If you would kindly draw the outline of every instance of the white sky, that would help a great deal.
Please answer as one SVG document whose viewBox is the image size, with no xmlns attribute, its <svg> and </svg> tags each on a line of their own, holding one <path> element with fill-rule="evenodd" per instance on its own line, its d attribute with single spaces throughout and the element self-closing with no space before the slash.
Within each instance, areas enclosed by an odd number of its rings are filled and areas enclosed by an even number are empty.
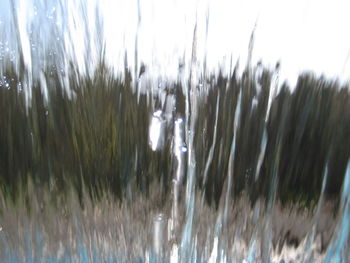
<svg viewBox="0 0 350 263">
<path fill-rule="evenodd" d="M 206 53 L 209 70 L 217 70 L 219 65 L 228 71 L 231 56 L 234 64 L 239 57 L 241 67 L 245 66 L 248 49 L 248 45 L 251 33 L 256 22 L 255 41 L 253 56 L 253 64 L 261 59 L 264 65 L 273 67 L 277 61 L 281 60 L 281 80 L 286 78 L 293 84 L 298 73 L 303 70 L 311 70 L 319 74 L 324 73 L 329 77 L 337 76 L 344 80 L 350 77 L 350 64 L 347 60 L 350 50 L 350 2 L 346 0 L 296 0 L 292 1 L 268 0 L 140 0 L 141 22 L 138 29 L 138 15 L 137 0 L 52 0 L 48 1 L 36 0 L 18 0 L 17 3 L 21 32 L 21 40 L 28 45 L 26 38 L 29 22 L 33 22 L 36 27 L 40 28 L 45 20 L 35 24 L 35 18 L 44 12 L 49 24 L 52 19 L 63 31 L 66 53 L 74 57 L 80 65 L 84 65 L 84 50 L 89 44 L 94 50 L 102 32 L 95 27 L 95 11 L 97 5 L 103 21 L 103 37 L 106 47 L 106 54 L 109 61 L 116 69 L 123 69 L 125 49 L 128 51 L 128 60 L 131 67 L 134 63 L 135 37 L 138 32 L 138 59 L 146 64 L 151 75 L 177 77 L 179 59 L 185 57 L 188 66 L 191 56 L 194 27 L 197 21 L 197 52 L 198 64 L 202 63 Z M 0 0 L 0 30 L 6 30 L 9 13 L 7 0 Z M 54 6 L 57 14 L 50 18 L 46 15 L 51 12 Z M 89 61 L 93 61 L 98 55 L 91 51 Z M 206 42 L 206 22 L 209 16 L 208 37 Z M 59 13 L 59 3 L 65 8 Z M 39 14 L 33 12 L 34 5 Z M 83 28 L 88 21 L 87 31 Z M 26 57 L 31 56 L 30 51 Z M 85 15 L 81 10 L 86 10 Z"/>
</svg>

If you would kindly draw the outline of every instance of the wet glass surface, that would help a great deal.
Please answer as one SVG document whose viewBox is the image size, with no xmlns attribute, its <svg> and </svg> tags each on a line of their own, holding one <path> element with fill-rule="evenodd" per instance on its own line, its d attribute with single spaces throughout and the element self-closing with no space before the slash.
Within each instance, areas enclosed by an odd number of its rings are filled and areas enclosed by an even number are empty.
<svg viewBox="0 0 350 263">
<path fill-rule="evenodd" d="M 10 11 L 0 13 L 0 262 L 350 262 L 350 84 L 342 80 L 318 75 L 312 72 L 300 73 L 294 85 L 283 81 L 280 62 L 275 67 L 253 62 L 255 28 L 250 34 L 250 40 L 246 45 L 246 64 L 221 62 L 221 70 L 209 67 L 208 50 L 202 48 L 201 38 L 207 34 L 210 10 L 205 8 L 206 23 L 194 21 L 186 32 L 174 30 L 174 34 L 188 34 L 189 43 L 184 49 L 187 55 L 164 52 L 164 65 L 157 61 L 147 64 L 142 40 L 147 21 L 147 7 L 144 3 L 120 4 L 121 25 L 115 25 L 115 31 L 105 25 L 114 19 L 107 11 L 109 2 L 51 1 L 4 1 L 1 5 Z M 118 52 L 113 56 L 109 53 L 113 31 L 119 38 Z M 152 36 L 161 55 L 160 40 Z M 134 31 L 122 35 L 128 24 Z M 177 15 L 185 10 L 180 6 L 174 11 Z M 133 24 L 129 25 L 126 13 L 131 15 Z"/>
</svg>

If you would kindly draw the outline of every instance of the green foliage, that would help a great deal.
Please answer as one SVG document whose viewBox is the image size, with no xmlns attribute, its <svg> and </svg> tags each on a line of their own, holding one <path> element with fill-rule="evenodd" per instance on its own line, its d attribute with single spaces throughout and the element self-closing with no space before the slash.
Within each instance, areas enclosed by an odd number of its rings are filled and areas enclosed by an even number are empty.
<svg viewBox="0 0 350 263">
<path fill-rule="evenodd" d="M 30 177 L 36 187 L 48 187 L 54 194 L 63 193 L 73 186 L 82 200 L 84 186 L 91 197 L 100 198 L 106 190 L 118 198 L 128 197 L 130 189 L 138 189 L 147 196 L 151 182 L 158 182 L 164 195 L 169 191 L 176 164 L 172 154 L 172 141 L 173 123 L 168 124 L 164 148 L 154 153 L 148 145 L 148 130 L 153 107 L 144 93 L 139 97 L 131 90 L 132 81 L 129 71 L 125 69 L 124 78 L 116 78 L 102 61 L 92 76 L 82 76 L 72 67 L 69 77 L 69 88 L 63 85 L 58 73 L 45 73 L 45 80 L 48 87 L 47 100 L 41 82 L 32 82 L 31 99 L 18 87 L 18 83 L 26 84 L 21 74 L 17 75 L 10 65 L 4 75 L 10 82 L 10 88 L 0 87 L 0 185 L 2 194 L 14 202 Z M 208 203 L 218 204 L 228 172 L 228 165 L 233 132 L 233 125 L 239 92 L 242 91 L 241 121 L 238 126 L 233 178 L 233 195 L 237 195 L 246 190 L 254 202 L 260 195 L 268 196 L 273 170 L 277 167 L 277 196 L 284 202 L 301 199 L 307 203 L 314 203 L 320 193 L 323 172 L 328 162 L 329 172 L 326 193 L 329 197 L 337 196 L 342 184 L 346 163 L 350 156 L 350 98 L 349 89 L 331 81 L 308 74 L 301 75 L 293 93 L 285 83 L 272 102 L 268 119 L 267 114 L 274 72 L 264 69 L 260 75 L 253 68 L 240 76 L 235 71 L 229 79 L 221 75 L 205 80 L 209 90 L 200 103 L 195 129 L 194 148 L 196 155 L 196 166 L 197 186 L 205 191 Z M 185 96 L 180 85 L 176 83 L 166 87 L 169 96 L 176 96 L 176 101 L 173 116 L 185 117 Z M 267 144 L 261 170 L 256 170 L 265 128 L 267 132 Z M 205 182 L 203 176 L 208 159 L 208 152 L 214 144 L 213 158 L 209 164 L 208 176 Z M 214 128 L 216 120 L 216 109 L 218 109 L 217 135 L 214 141 Z"/>
</svg>

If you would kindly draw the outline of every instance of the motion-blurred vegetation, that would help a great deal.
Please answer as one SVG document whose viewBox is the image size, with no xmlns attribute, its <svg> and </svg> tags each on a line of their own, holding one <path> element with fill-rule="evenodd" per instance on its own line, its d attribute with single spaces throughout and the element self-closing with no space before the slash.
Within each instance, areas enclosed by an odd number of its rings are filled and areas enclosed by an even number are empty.
<svg viewBox="0 0 350 263">
<path fill-rule="evenodd" d="M 59 72 L 44 72 L 47 94 L 43 93 L 42 81 L 32 81 L 32 98 L 26 104 L 26 95 L 23 89 L 26 80 L 20 74 L 16 74 L 12 64 L 4 71 L 0 97 L 0 191 L 8 201 L 16 202 L 17 196 L 23 196 L 29 177 L 37 189 L 44 187 L 51 192 L 52 196 L 64 194 L 72 185 L 82 199 L 83 187 L 94 198 L 99 198 L 106 191 L 120 199 L 129 198 L 136 188 L 147 196 L 153 183 L 159 184 L 164 199 L 169 191 L 176 164 L 172 152 L 173 118 L 168 125 L 165 146 L 159 151 L 154 152 L 148 145 L 148 130 L 154 107 L 147 93 L 133 93 L 131 73 L 126 69 L 123 78 L 117 78 L 103 62 L 92 75 L 79 75 L 73 67 L 69 73 L 69 89 L 59 79 Z M 235 70 L 230 77 L 218 76 L 201 81 L 208 89 L 199 106 L 194 141 L 194 150 L 196 154 L 196 180 L 198 189 L 205 189 L 206 199 L 212 205 L 218 204 L 228 172 L 228 165 L 233 132 L 233 125 L 238 95 L 242 91 L 241 121 L 238 128 L 233 178 L 233 195 L 237 196 L 243 191 L 247 192 L 253 201 L 260 196 L 268 194 L 273 173 L 277 163 L 277 196 L 282 202 L 302 199 L 307 202 L 317 200 L 320 193 L 324 171 L 327 165 L 329 174 L 325 192 L 327 197 L 336 198 L 341 188 L 347 162 L 350 156 L 350 92 L 346 85 L 307 73 L 300 76 L 292 93 L 285 83 L 275 96 L 270 96 L 274 86 L 273 77 L 278 73 L 259 66 L 246 70 L 241 77 Z M 186 97 L 180 83 L 168 83 L 164 89 L 168 96 L 175 96 L 176 104 L 171 115 L 185 118 Z M 209 151 L 214 144 L 213 159 L 209 162 L 207 179 L 203 180 Z M 216 137 L 213 129 L 218 115 Z M 273 98 L 269 111 L 269 97 Z M 264 130 L 267 138 L 264 147 Z M 265 146 L 265 154 L 260 154 Z M 262 161 L 259 167 L 259 157 Z"/>
</svg>

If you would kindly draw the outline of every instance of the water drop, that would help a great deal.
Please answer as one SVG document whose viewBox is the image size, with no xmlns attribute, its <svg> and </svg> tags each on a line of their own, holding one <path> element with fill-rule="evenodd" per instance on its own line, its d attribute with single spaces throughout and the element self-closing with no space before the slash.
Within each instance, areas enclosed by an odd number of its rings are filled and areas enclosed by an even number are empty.
<svg viewBox="0 0 350 263">
<path fill-rule="evenodd" d="M 161 117 L 162 112 L 163 111 L 159 110 L 153 113 L 154 118 L 155 117 Z"/>
<path fill-rule="evenodd" d="M 165 217 L 164 215 L 160 213 L 155 217 L 154 224 L 154 231 L 153 248 L 156 255 L 159 259 L 162 257 L 164 244 L 165 226 Z"/>
<path fill-rule="evenodd" d="M 155 151 L 162 148 L 164 143 L 164 137 L 165 121 L 161 118 L 162 112 L 163 111 L 159 110 L 155 111 L 152 115 L 151 123 L 149 129 L 149 142 L 153 151 Z"/>
</svg>

